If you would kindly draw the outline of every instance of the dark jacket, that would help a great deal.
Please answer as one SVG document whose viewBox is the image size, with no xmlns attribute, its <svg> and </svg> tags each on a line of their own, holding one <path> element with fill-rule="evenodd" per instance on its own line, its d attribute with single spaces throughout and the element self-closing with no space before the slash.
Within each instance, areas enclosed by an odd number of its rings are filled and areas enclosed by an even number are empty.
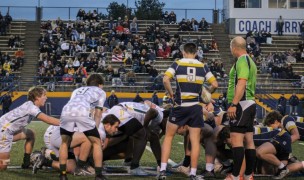
<svg viewBox="0 0 304 180">
<path fill-rule="evenodd" d="M 289 100 L 289 104 L 292 106 L 297 106 L 299 103 L 299 99 L 296 95 L 292 95 Z"/>
<path fill-rule="evenodd" d="M 143 102 L 144 101 L 142 97 L 139 97 L 141 96 L 137 94 L 133 100 L 133 102 Z"/>
<path fill-rule="evenodd" d="M 151 100 L 154 104 L 159 105 L 159 99 L 157 95 L 158 94 L 153 94 L 152 96 L 152 100 Z"/>
<path fill-rule="evenodd" d="M 280 97 L 278 100 L 278 106 L 279 104 L 282 105 L 284 107 L 286 107 L 287 99 L 284 97 Z"/>
<path fill-rule="evenodd" d="M 118 97 L 115 95 L 110 95 L 107 100 L 107 102 L 109 106 L 109 108 L 111 108 L 116 105 L 118 104 Z"/>
</svg>

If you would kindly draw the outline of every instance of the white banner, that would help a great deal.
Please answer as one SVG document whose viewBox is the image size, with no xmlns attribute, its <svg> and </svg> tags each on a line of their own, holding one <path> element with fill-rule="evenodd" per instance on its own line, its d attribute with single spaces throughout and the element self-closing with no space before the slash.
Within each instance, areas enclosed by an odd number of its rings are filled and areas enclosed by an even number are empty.
<svg viewBox="0 0 304 180">
<path fill-rule="evenodd" d="M 279 32 L 277 32 L 277 27 L 276 25 L 277 19 L 236 19 L 235 22 L 235 34 L 245 34 L 249 31 L 262 31 L 271 32 L 271 34 L 275 35 Z M 294 35 L 299 35 L 300 33 L 300 27 L 303 20 L 294 20 L 284 19 L 283 34 Z"/>
</svg>

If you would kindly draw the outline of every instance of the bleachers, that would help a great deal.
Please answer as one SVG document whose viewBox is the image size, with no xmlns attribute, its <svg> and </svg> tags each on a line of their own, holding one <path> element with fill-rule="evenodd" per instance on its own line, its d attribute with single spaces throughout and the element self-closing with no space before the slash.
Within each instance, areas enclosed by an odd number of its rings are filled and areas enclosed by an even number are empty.
<svg viewBox="0 0 304 180">
<path fill-rule="evenodd" d="M 14 59 L 15 57 L 14 53 L 20 48 L 22 50 L 24 50 L 24 46 L 12 48 L 11 49 L 8 45 L 8 41 L 11 35 L 12 36 L 19 36 L 21 40 L 21 41 L 24 45 L 25 39 L 25 23 L 27 22 L 19 21 L 12 21 L 11 23 L 11 27 L 10 31 L 7 32 L 6 35 L 4 35 L 0 36 L 0 50 L 2 54 L 8 53 L 11 59 Z M 13 82 L 17 85 L 20 78 L 20 73 L 22 69 L 22 67 L 19 67 L 19 69 L 11 72 L 11 75 L 13 79 Z"/>
<path fill-rule="evenodd" d="M 160 27 L 169 30 L 170 36 L 173 37 L 177 32 L 182 38 L 184 42 L 191 41 L 196 42 L 199 37 L 202 41 L 206 41 L 211 44 L 213 37 L 212 29 L 210 27 L 208 31 L 200 32 L 178 32 L 178 25 L 166 25 L 161 22 Z M 119 92 L 120 91 L 135 92 L 139 91 L 140 92 L 144 92 L 149 91 L 149 87 L 154 83 L 150 82 L 150 78 L 147 73 L 145 74 L 140 74 L 136 73 L 136 87 L 132 86 L 132 87 L 125 85 L 117 87 L 112 86 L 111 82 L 106 82 L 104 89 L 115 89 Z M 154 66 L 158 71 L 160 73 L 165 71 L 171 65 L 174 60 L 172 57 L 167 58 L 163 58 L 157 57 Z M 138 20 L 138 36 L 145 36 L 145 29 L 149 26 L 156 21 L 142 20 Z M 204 57 L 209 61 L 214 60 L 220 60 L 220 55 L 218 50 L 211 50 L 207 53 L 204 53 Z M 106 66 L 110 64 L 114 68 L 119 68 L 122 62 L 111 62 L 112 53 L 108 52 L 106 56 Z M 56 85 L 56 91 L 72 89 L 76 86 L 72 84 L 63 84 L 58 82 Z M 126 70 L 129 71 L 133 68 L 129 65 L 126 65 Z M 152 46 L 154 42 L 147 42 L 148 46 Z M 126 81 L 122 83 L 127 84 Z M 41 35 L 43 32 L 41 30 Z M 70 56 L 65 57 L 69 58 Z"/>
</svg>

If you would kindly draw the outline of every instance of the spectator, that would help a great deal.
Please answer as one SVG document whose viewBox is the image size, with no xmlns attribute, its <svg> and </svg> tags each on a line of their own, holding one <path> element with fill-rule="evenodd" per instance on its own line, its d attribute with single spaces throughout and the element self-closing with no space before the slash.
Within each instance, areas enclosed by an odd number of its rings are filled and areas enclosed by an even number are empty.
<svg viewBox="0 0 304 180">
<path fill-rule="evenodd" d="M 138 28 L 137 21 L 135 20 L 137 20 L 135 16 L 130 24 L 130 32 L 133 34 L 137 34 L 138 32 Z"/>
<path fill-rule="evenodd" d="M 286 108 L 287 100 L 284 96 L 284 94 L 281 94 L 281 96 L 278 100 L 277 105 L 277 109 L 281 114 L 281 115 L 285 116 Z"/>
<path fill-rule="evenodd" d="M 11 68 L 10 64 L 8 60 L 7 59 L 3 65 L 3 71 L 4 69 L 7 73 L 11 73 Z"/>
<path fill-rule="evenodd" d="M 205 18 L 202 18 L 202 19 L 199 24 L 199 29 L 201 29 L 203 31 L 207 31 L 209 26 L 207 20 L 206 22 Z"/>
<path fill-rule="evenodd" d="M 12 35 L 10 35 L 8 42 L 8 44 L 9 48 L 14 49 L 15 47 L 15 37 Z"/>
<path fill-rule="evenodd" d="M 6 35 L 6 23 L 4 18 L 0 18 L 0 37 L 2 35 Z"/>
<path fill-rule="evenodd" d="M 290 114 L 295 116 L 298 115 L 297 112 L 297 107 L 299 104 L 299 99 L 296 94 L 297 93 L 293 93 L 289 100 L 290 108 L 291 112 L 290 110 Z"/>
<path fill-rule="evenodd" d="M 156 57 L 155 51 L 152 49 L 150 49 L 150 51 L 148 55 L 149 64 L 152 65 L 156 64 L 155 63 Z"/>
<path fill-rule="evenodd" d="M 268 32 L 266 36 L 266 43 L 268 44 L 272 44 L 272 36 L 271 32 Z"/>
<path fill-rule="evenodd" d="M 166 12 L 163 14 L 162 13 L 162 18 L 164 22 L 164 24 L 170 24 L 170 21 L 168 11 L 164 11 Z"/>
<path fill-rule="evenodd" d="M 123 84 L 120 78 L 120 75 L 117 68 L 112 69 L 115 71 L 113 71 L 112 80 L 112 86 L 122 86 Z"/>
<path fill-rule="evenodd" d="M 278 34 L 278 36 L 282 36 L 283 34 L 284 20 L 283 21 L 282 16 L 280 16 L 276 23 Z"/>
<path fill-rule="evenodd" d="M 17 48 L 19 49 L 14 53 L 15 57 L 17 60 L 18 63 L 19 61 L 20 66 L 23 66 L 24 62 L 24 51 L 20 49 L 22 48 Z"/>
<path fill-rule="evenodd" d="M 119 101 L 117 96 L 116 95 L 114 90 L 112 90 L 110 95 L 107 100 L 107 101 L 109 108 L 111 108 L 116 105 L 117 105 Z"/>
<path fill-rule="evenodd" d="M 137 91 L 135 98 L 134 97 L 133 102 L 144 102 L 143 98 L 142 98 L 138 92 Z"/>
<path fill-rule="evenodd" d="M 11 26 L 12 18 L 9 14 L 9 13 L 8 11 L 6 15 L 3 19 L 5 20 L 8 32 L 10 33 L 11 31 Z"/>
<path fill-rule="evenodd" d="M 9 112 L 9 109 L 12 103 L 12 98 L 11 93 L 8 93 L 4 95 L 1 103 L 2 105 L 2 115 L 7 114 L 5 113 Z"/>
<path fill-rule="evenodd" d="M 200 61 L 204 60 L 203 59 L 203 55 L 204 53 L 201 46 L 198 46 L 197 55 L 198 58 L 196 58 Z"/>
<path fill-rule="evenodd" d="M 169 15 L 169 20 L 170 24 L 176 24 L 176 13 L 175 15 L 174 11 L 171 11 Z"/>
<path fill-rule="evenodd" d="M 152 97 L 151 102 L 152 102 L 157 105 L 159 105 L 159 99 L 157 95 L 157 91 L 154 91 Z"/>
<path fill-rule="evenodd" d="M 304 75 L 302 75 L 301 78 L 301 88 L 304 88 Z"/>
<path fill-rule="evenodd" d="M 193 31 L 197 32 L 198 30 L 199 25 L 197 21 L 197 19 L 196 21 L 193 17 L 191 20 L 191 24 Z"/>
<path fill-rule="evenodd" d="M 44 77 L 45 83 L 46 86 L 47 84 L 47 91 L 54 92 L 55 90 L 55 84 L 56 80 L 55 79 L 54 74 L 49 71 L 48 71 L 46 75 L 46 77 Z"/>
<path fill-rule="evenodd" d="M 127 82 L 128 80 L 128 85 L 131 86 L 135 86 L 135 81 L 136 75 L 133 70 L 132 70 L 128 72 L 126 76 Z"/>
</svg>

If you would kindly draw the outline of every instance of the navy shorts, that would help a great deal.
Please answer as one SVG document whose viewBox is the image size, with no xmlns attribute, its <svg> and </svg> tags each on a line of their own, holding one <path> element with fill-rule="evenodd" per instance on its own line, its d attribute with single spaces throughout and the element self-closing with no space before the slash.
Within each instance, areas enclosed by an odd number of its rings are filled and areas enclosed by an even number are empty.
<svg viewBox="0 0 304 180">
<path fill-rule="evenodd" d="M 270 144 L 271 142 L 274 146 L 276 150 L 276 156 L 277 156 L 279 160 L 288 160 L 289 153 L 293 152 L 292 151 L 291 142 L 291 137 L 287 131 L 282 130 L 282 131 L 278 133 L 275 137 L 270 140 Z"/>
<path fill-rule="evenodd" d="M 256 111 L 256 104 L 253 104 L 248 107 L 245 109 L 239 104 L 237 105 L 236 114 L 236 119 L 232 120 L 230 120 L 230 130 L 231 132 L 244 133 L 249 132 L 253 132 L 254 128 L 253 125 L 255 117 Z"/>
<path fill-rule="evenodd" d="M 172 108 L 171 111 L 169 118 L 169 122 L 170 122 L 179 126 L 187 125 L 190 127 L 199 128 L 204 127 L 204 123 L 202 111 L 202 106 L 200 105 L 193 105 L 195 106 L 183 107 L 180 106 Z"/>
<path fill-rule="evenodd" d="M 255 146 L 259 146 L 266 142 L 268 142 L 279 133 L 279 130 L 274 130 L 272 131 L 259 134 L 254 134 L 253 137 L 254 142 Z"/>
</svg>

